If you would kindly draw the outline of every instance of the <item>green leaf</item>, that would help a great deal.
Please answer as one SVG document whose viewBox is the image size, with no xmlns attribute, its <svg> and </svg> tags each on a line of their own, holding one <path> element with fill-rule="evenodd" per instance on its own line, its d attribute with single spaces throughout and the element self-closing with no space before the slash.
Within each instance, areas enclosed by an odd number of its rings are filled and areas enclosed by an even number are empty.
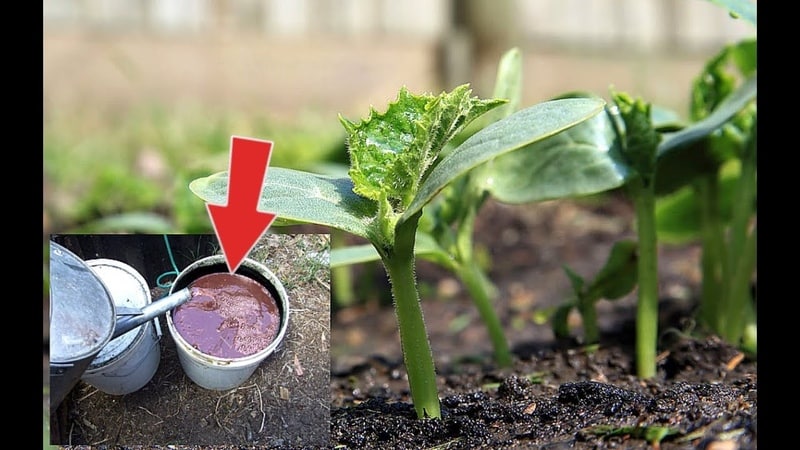
<svg viewBox="0 0 800 450">
<path fill-rule="evenodd" d="M 585 280 L 571 268 L 565 265 L 563 268 L 564 271 L 571 283 L 572 289 L 576 296 L 581 296 L 583 292 L 583 287 L 585 283 Z"/>
<path fill-rule="evenodd" d="M 388 201 L 395 213 L 401 213 L 411 201 L 419 184 L 448 141 L 467 124 L 489 110 L 503 104 L 506 100 L 486 100 L 470 97 L 471 91 L 467 85 L 462 85 L 450 92 L 434 96 L 429 94 L 413 95 L 404 86 L 400 91 L 396 101 L 391 103 L 384 114 L 372 109 L 368 118 L 358 123 L 351 122 L 340 116 L 340 120 L 347 131 L 351 165 L 349 173 L 356 193 L 378 202 Z"/>
<path fill-rule="evenodd" d="M 498 117 L 504 117 L 517 110 L 522 98 L 522 56 L 519 48 L 515 47 L 506 52 L 501 58 L 499 63 L 493 95 L 494 98 L 503 99 L 507 99 L 508 103 L 502 106 L 498 110 Z M 488 115 L 495 115 L 491 111 Z"/>
<path fill-rule="evenodd" d="M 319 224 L 342 230 L 370 240 L 370 224 L 376 215 L 377 207 L 375 202 L 354 194 L 352 181 L 348 178 L 337 178 L 277 167 L 270 167 L 267 172 L 257 210 L 276 214 L 275 226 L 303 223 Z M 228 202 L 228 172 L 220 172 L 209 176 L 193 180 L 189 186 L 191 191 L 208 203 L 222 205 Z"/>
<path fill-rule="evenodd" d="M 524 147 L 534 142 L 550 137 L 603 111 L 605 102 L 599 99 L 564 99 L 541 103 L 519 111 L 479 131 L 445 157 L 433 169 L 421 185 L 417 194 L 401 218 L 401 221 L 407 220 L 423 208 L 438 193 L 453 180 L 482 164 L 498 156 Z"/>
<path fill-rule="evenodd" d="M 658 158 L 662 159 L 671 153 L 688 147 L 691 143 L 704 138 L 719 128 L 757 97 L 757 74 L 749 78 L 729 96 L 706 118 L 674 134 L 666 135 L 664 139 L 658 146 Z"/>
<path fill-rule="evenodd" d="M 698 121 L 704 119 L 712 112 L 741 84 L 743 80 L 756 74 L 757 66 L 757 47 L 755 39 L 746 39 L 734 44 L 728 45 L 707 61 L 702 71 L 693 81 L 691 88 L 690 116 L 692 121 Z"/>
<path fill-rule="evenodd" d="M 467 138 L 490 124 L 500 120 L 517 111 L 522 98 L 522 58 L 521 51 L 515 47 L 506 52 L 501 58 L 498 67 L 496 79 L 492 97 L 498 99 L 506 99 L 508 102 L 486 113 L 468 125 L 464 130 L 454 141 L 458 140 L 457 144 L 461 143 Z"/>
<path fill-rule="evenodd" d="M 175 226 L 164 217 L 160 215 L 148 212 L 127 212 L 104 217 L 81 226 L 69 232 L 74 233 L 136 233 L 157 234 L 170 233 L 175 232 Z"/>
<path fill-rule="evenodd" d="M 331 269 L 345 266 L 358 264 L 380 260 L 380 256 L 372 244 L 364 244 L 331 249 L 330 258 L 330 265 Z"/>
<path fill-rule="evenodd" d="M 756 27 L 757 23 L 756 4 L 748 0 L 708 0 L 711 2 L 726 8 L 731 16 L 735 18 L 741 18 Z"/>
<path fill-rule="evenodd" d="M 623 184 L 626 176 L 626 167 L 619 162 L 619 142 L 615 128 L 607 113 L 597 114 L 558 134 L 530 144 L 516 151 L 502 155 L 486 164 L 486 169 L 482 171 L 484 188 L 499 201 L 514 204 L 585 195 L 612 189 Z"/>
<path fill-rule="evenodd" d="M 592 281 L 587 290 L 587 297 L 593 301 L 600 299 L 616 300 L 632 292 L 638 282 L 637 243 L 631 240 L 622 240 L 615 243 L 604 266 Z"/>
<path fill-rule="evenodd" d="M 757 72 L 757 40 L 753 38 L 751 39 L 745 39 L 737 43 L 727 46 L 728 58 L 740 72 L 742 76 L 747 77 L 751 76 Z"/>
<path fill-rule="evenodd" d="M 675 428 L 651 425 L 620 426 L 620 427 L 609 425 L 595 425 L 584 429 L 585 432 L 603 436 L 617 436 L 630 435 L 636 438 L 643 439 L 651 443 L 661 442 L 667 437 L 680 434 L 680 430 Z"/>
<path fill-rule="evenodd" d="M 753 133 L 756 107 L 755 99 L 756 79 L 751 82 L 745 77 L 754 77 L 757 69 L 756 60 L 756 39 L 746 39 L 734 44 L 726 46 L 706 63 L 702 71 L 693 81 L 690 114 L 696 126 L 712 118 L 716 118 L 693 136 L 693 140 L 678 143 L 683 147 L 659 156 L 656 192 L 659 196 L 671 193 L 700 176 L 713 176 L 725 162 L 740 155 L 748 136 Z M 742 94 L 742 86 L 752 83 L 751 99 Z M 728 109 L 720 114 L 722 108 Z"/>
<path fill-rule="evenodd" d="M 671 194 L 701 175 L 713 174 L 728 160 L 735 156 L 735 152 L 723 151 L 728 136 L 723 133 L 721 140 L 716 140 L 716 145 L 711 145 L 708 139 L 711 135 L 729 124 L 731 119 L 748 108 L 753 109 L 751 102 L 755 100 L 757 93 L 756 75 L 750 78 L 723 101 L 719 105 L 713 112 L 704 119 L 677 133 L 667 135 L 659 146 L 657 161 L 656 192 L 658 196 Z M 754 115 L 754 111 L 749 112 Z"/>
<path fill-rule="evenodd" d="M 657 199 L 656 206 L 656 224 L 659 241 L 679 245 L 699 240 L 701 231 L 701 209 L 696 190 L 691 186 L 686 186 L 681 189 Z M 720 172 L 719 210 L 720 218 L 724 223 L 728 223 L 733 216 L 733 198 L 739 175 L 739 161 L 733 160 L 724 166 Z"/>
</svg>

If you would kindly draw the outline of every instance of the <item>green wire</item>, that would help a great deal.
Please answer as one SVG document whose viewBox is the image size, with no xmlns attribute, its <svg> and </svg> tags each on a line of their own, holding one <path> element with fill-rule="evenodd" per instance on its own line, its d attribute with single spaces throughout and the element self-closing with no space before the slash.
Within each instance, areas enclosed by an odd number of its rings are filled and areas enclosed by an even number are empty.
<svg viewBox="0 0 800 450">
<path fill-rule="evenodd" d="M 164 288 L 169 288 L 172 284 L 172 280 L 165 283 L 162 282 L 162 278 L 166 276 L 172 275 L 177 276 L 180 272 L 175 262 L 170 245 L 168 239 L 167 234 L 163 235 L 168 255 L 171 263 L 174 269 L 173 271 L 165 272 L 158 276 L 156 282 L 159 287 Z"/>
</svg>

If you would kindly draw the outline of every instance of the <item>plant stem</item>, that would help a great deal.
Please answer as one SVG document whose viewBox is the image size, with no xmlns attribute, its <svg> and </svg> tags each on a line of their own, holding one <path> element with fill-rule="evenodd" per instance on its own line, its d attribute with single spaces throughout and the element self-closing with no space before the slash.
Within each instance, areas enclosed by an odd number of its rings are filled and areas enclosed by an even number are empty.
<svg viewBox="0 0 800 450">
<path fill-rule="evenodd" d="M 478 211 L 488 195 L 481 189 L 470 189 L 465 195 L 468 200 L 458 223 L 456 241 L 456 259 L 458 263 L 455 269 L 458 276 L 469 292 L 485 326 L 493 346 L 495 363 L 500 367 L 510 367 L 513 361 L 510 349 L 501 323 L 492 304 L 492 300 L 496 293 L 496 289 L 475 260 L 473 251 L 474 245 L 474 226 Z"/>
<path fill-rule="evenodd" d="M 351 267 L 347 266 L 339 266 L 331 269 L 333 297 L 338 307 L 342 308 L 353 305 L 355 297 L 353 290 L 353 285 Z M 334 248 L 344 247 L 346 244 L 343 231 L 333 229 L 331 232 L 331 247 Z"/>
<path fill-rule="evenodd" d="M 418 418 L 441 418 L 434 362 L 421 308 L 414 269 L 414 247 L 417 224 L 420 213 L 398 225 L 395 231 L 395 244 L 393 249 L 378 249 L 390 280 L 406 370 L 408 374 L 411 396 Z"/>
<path fill-rule="evenodd" d="M 725 255 L 724 228 L 720 215 L 719 198 L 719 190 L 717 174 L 699 178 L 694 184 L 694 188 L 701 210 L 701 229 L 702 251 L 701 261 L 702 283 L 702 294 L 700 314 L 701 320 L 716 333 L 719 333 L 725 320 L 724 315 L 724 303 L 725 291 L 724 280 L 728 271 L 725 266 L 727 260 Z"/>
<path fill-rule="evenodd" d="M 458 266 L 457 271 L 459 277 L 465 285 L 471 296 L 487 329 L 488 334 L 493 345 L 495 361 L 499 367 L 508 367 L 512 365 L 512 355 L 501 324 L 491 302 L 491 293 L 495 289 L 474 261 L 469 261 Z"/>
<path fill-rule="evenodd" d="M 752 274 L 755 266 L 756 254 L 756 234 L 753 230 L 747 237 L 748 239 L 743 244 L 742 253 L 737 255 L 738 258 L 730 279 L 726 280 L 729 285 L 727 289 L 728 295 L 726 299 L 724 327 L 721 331 L 721 337 L 727 342 L 737 346 L 741 346 L 741 340 L 747 323 L 752 321 L 750 317 L 754 312 L 749 303 L 753 300 L 750 295 L 750 286 Z"/>
<path fill-rule="evenodd" d="M 729 255 L 730 278 L 726 280 L 728 297 L 724 306 L 725 313 L 728 317 L 723 332 L 723 339 L 735 345 L 742 345 L 741 339 L 745 331 L 745 327 L 754 322 L 750 286 L 756 263 L 756 234 L 754 222 L 756 193 L 756 140 L 755 132 L 746 144 L 740 163 L 740 172 L 734 196 L 732 221 L 729 231 Z M 751 353 L 755 351 L 754 345 L 748 345 Z"/>
<path fill-rule="evenodd" d="M 636 341 L 637 373 L 640 379 L 647 379 L 656 375 L 656 354 L 658 339 L 658 264 L 655 204 L 655 197 L 653 178 L 632 183 L 634 204 L 636 213 L 639 257 L 638 262 L 638 295 L 636 329 Z"/>
<path fill-rule="evenodd" d="M 595 299 L 589 298 L 584 294 L 577 297 L 577 307 L 581 314 L 584 331 L 584 338 L 585 344 L 595 344 L 599 342 L 600 338 L 600 334 L 597 320 L 597 316 L 595 303 Z"/>
</svg>

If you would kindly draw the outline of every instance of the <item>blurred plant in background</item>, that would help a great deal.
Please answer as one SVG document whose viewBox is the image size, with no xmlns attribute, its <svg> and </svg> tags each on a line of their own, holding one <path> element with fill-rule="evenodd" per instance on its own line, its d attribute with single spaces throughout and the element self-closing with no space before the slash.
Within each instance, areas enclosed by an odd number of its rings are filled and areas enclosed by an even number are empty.
<svg viewBox="0 0 800 450">
<path fill-rule="evenodd" d="M 44 232 L 89 232 L 204 233 L 213 231 L 203 203 L 185 189 L 190 181 L 214 168 L 227 165 L 231 135 L 245 135 L 276 141 L 272 164 L 301 169 L 324 170 L 326 164 L 346 161 L 344 134 L 334 121 L 308 117 L 286 124 L 263 117 L 232 113 L 217 113 L 195 110 L 173 112 L 161 107 L 155 106 L 135 111 L 119 122 L 88 116 L 52 117 L 44 122 Z"/>
<path fill-rule="evenodd" d="M 756 273 L 757 163 L 757 41 L 754 36 L 724 47 L 708 61 L 689 89 L 691 101 L 688 121 L 682 124 L 677 113 L 612 89 L 613 103 L 620 119 L 617 126 L 624 163 L 631 168 L 625 186 L 627 195 L 633 200 L 636 211 L 637 243 L 621 242 L 613 249 L 607 264 L 590 285 L 569 268 L 565 268 L 575 294 L 554 316 L 554 333 L 562 336 L 568 333 L 567 316 L 570 309 L 577 308 L 587 325 L 585 337 L 590 344 L 598 341 L 594 302 L 601 298 L 612 300 L 622 297 L 638 285 L 637 322 L 637 373 L 642 379 L 654 376 L 657 370 L 656 353 L 658 341 L 658 241 L 676 243 L 700 242 L 702 249 L 701 265 L 702 289 L 697 315 L 698 329 L 689 331 L 715 334 L 755 358 L 757 353 L 756 305 L 754 291 Z M 732 18 L 742 18 L 755 27 L 755 8 L 746 0 L 721 2 Z"/>
</svg>

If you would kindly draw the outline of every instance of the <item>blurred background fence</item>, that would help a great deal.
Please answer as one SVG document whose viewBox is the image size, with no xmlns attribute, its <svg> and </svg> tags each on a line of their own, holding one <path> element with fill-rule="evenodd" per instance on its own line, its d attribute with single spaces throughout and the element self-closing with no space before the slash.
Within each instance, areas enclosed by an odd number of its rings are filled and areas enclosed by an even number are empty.
<svg viewBox="0 0 800 450">
<path fill-rule="evenodd" d="M 704 1 L 665 0 L 408 0 L 401 2 L 381 0 L 136 0 L 123 2 L 112 0 L 48 0 L 43 11 L 49 31 L 84 28 L 120 34 L 135 31 L 157 34 L 185 34 L 227 31 L 251 31 L 267 36 L 300 36 L 314 34 L 333 36 L 369 36 L 404 35 L 418 38 L 437 39 L 459 21 L 480 23 L 501 33 L 515 27 L 525 38 L 544 41 L 569 42 L 584 46 L 603 44 L 618 44 L 637 49 L 672 48 L 695 48 L 719 44 L 747 30 L 721 16 L 719 9 Z"/>
<path fill-rule="evenodd" d="M 531 104 L 571 89 L 587 89 L 605 95 L 610 85 L 679 109 L 686 98 L 685 81 L 695 74 L 704 60 L 724 44 L 756 32 L 751 25 L 730 18 L 723 9 L 706 0 L 282 0 L 47 0 L 44 5 L 44 32 L 46 106 L 65 107 L 77 102 L 103 108 L 156 99 L 163 101 L 192 101 L 219 107 L 256 108 L 280 115 L 313 108 L 360 114 L 367 104 L 384 105 L 403 83 L 413 89 L 427 91 L 449 88 L 467 81 L 481 94 L 490 89 L 497 57 L 513 45 L 523 48 L 526 67 L 525 97 Z"/>
</svg>

